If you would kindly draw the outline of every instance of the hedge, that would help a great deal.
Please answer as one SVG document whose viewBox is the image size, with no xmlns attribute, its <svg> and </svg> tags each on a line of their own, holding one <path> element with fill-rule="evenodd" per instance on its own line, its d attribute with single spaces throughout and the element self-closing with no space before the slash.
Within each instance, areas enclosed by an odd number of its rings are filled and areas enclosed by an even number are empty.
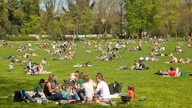
<svg viewBox="0 0 192 108">
<path fill-rule="evenodd" d="M 16 36 L 10 37 L 3 36 L 5 37 L 0 37 L 0 39 L 10 41 L 37 41 L 36 37 L 20 36 Z"/>
</svg>

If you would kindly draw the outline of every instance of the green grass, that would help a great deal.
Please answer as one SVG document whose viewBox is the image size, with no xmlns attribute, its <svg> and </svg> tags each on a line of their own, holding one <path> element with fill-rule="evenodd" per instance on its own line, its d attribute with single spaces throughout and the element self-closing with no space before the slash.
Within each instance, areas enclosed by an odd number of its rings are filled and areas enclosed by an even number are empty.
<svg viewBox="0 0 192 108">
<path fill-rule="evenodd" d="M 191 107 L 191 103 L 192 99 L 191 97 L 192 91 L 191 78 L 188 74 L 192 72 L 191 63 L 181 64 L 176 63 L 170 64 L 163 63 L 171 60 L 171 57 L 157 57 L 161 61 L 150 61 L 143 63 L 151 69 L 147 70 L 122 70 L 118 71 L 116 70 L 119 66 L 126 65 L 130 62 L 130 66 L 132 65 L 134 60 L 138 60 L 140 56 L 146 57 L 151 51 L 152 43 L 148 41 L 148 44 L 142 46 L 142 51 L 135 51 L 131 52 L 129 51 L 123 52 L 123 49 L 119 49 L 122 54 L 116 54 L 124 58 L 115 59 L 112 61 L 99 61 L 95 57 L 101 55 L 101 52 L 89 53 L 85 53 L 85 49 L 93 49 L 95 45 L 87 46 L 92 48 L 76 48 L 75 52 L 77 53 L 75 59 L 69 60 L 59 60 L 51 61 L 50 58 L 54 55 L 46 54 L 46 50 L 42 49 L 32 52 L 41 55 L 37 57 L 33 57 L 29 58 L 34 62 L 40 63 L 43 58 L 47 58 L 47 63 L 51 64 L 47 66 L 44 66 L 44 70 L 48 71 L 52 71 L 52 74 L 56 75 L 60 82 L 63 83 L 63 79 L 68 79 L 69 74 L 78 70 L 83 72 L 91 77 L 96 82 L 96 75 L 99 71 L 103 74 L 105 81 L 109 84 L 116 81 L 123 82 L 122 92 L 127 92 L 127 86 L 131 85 L 135 87 L 135 100 L 130 101 L 130 105 L 126 106 L 120 99 L 114 99 L 117 104 L 117 107 L 153 107 L 157 108 L 168 107 L 173 107 L 177 108 L 184 107 Z M 20 63 L 13 63 L 14 68 L 14 72 L 9 72 L 9 65 L 10 59 L 1 59 L 0 64 L 1 68 L 0 69 L 1 74 L 0 75 L 0 106 L 5 108 L 10 107 L 60 107 L 54 103 L 49 104 L 45 104 L 41 105 L 34 103 L 19 103 L 13 102 L 13 98 L 7 98 L 7 96 L 13 95 L 13 92 L 23 89 L 27 91 L 29 90 L 33 90 L 35 86 L 41 78 L 48 80 L 48 75 L 24 75 L 23 70 L 23 66 L 20 66 Z M 163 54 L 167 53 L 171 53 L 180 60 L 181 56 L 184 60 L 188 57 L 192 60 L 192 49 L 187 48 L 186 43 L 188 43 L 183 41 L 184 45 L 180 45 L 185 53 L 173 53 L 174 49 L 177 44 L 177 41 L 173 42 L 168 42 L 164 44 L 165 48 L 165 51 L 162 51 Z M 171 66 L 175 68 L 178 67 L 180 71 L 185 71 L 188 75 L 185 77 L 165 77 L 153 74 L 158 70 L 167 71 Z M 18 42 L 9 42 L 9 45 L 12 44 L 15 46 L 12 48 L 8 48 L 0 47 L 0 57 L 6 57 L 10 55 L 17 55 L 22 56 L 25 52 L 17 52 L 15 49 L 19 46 Z M 79 64 L 87 62 L 87 61 L 91 61 L 92 67 L 87 68 L 87 67 L 78 68 L 73 67 L 73 65 Z M 59 106 L 62 107 L 106 107 L 93 104 L 90 104 L 81 106 L 77 105 L 73 105 Z M 146 96 L 147 101 L 138 101 L 142 96 Z M 138 45 L 136 44 L 129 44 L 128 48 Z M 79 46 L 86 46 L 79 43 L 76 44 Z M 106 51 L 106 46 L 101 47 Z M 32 42 L 33 47 L 35 47 L 34 42 Z M 17 58 L 20 60 L 29 60 L 27 59 L 21 59 Z M 52 47 L 48 48 L 52 50 Z M 101 44 L 104 45 L 104 43 Z"/>
</svg>

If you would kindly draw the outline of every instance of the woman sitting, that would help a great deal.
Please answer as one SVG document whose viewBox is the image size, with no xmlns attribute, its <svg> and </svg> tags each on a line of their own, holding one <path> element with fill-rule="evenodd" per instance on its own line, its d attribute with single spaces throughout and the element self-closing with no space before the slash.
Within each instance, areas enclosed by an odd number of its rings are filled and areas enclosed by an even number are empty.
<svg viewBox="0 0 192 108">
<path fill-rule="evenodd" d="M 48 82 L 46 82 L 44 87 L 44 91 L 43 91 L 45 95 L 48 100 L 63 100 L 70 101 L 68 102 L 77 101 L 75 100 L 66 100 L 67 99 L 63 97 L 61 93 L 51 94 L 58 91 L 56 91 L 58 88 L 58 86 L 54 86 L 56 87 L 52 88 L 53 75 L 49 75 L 48 80 Z"/>
</svg>

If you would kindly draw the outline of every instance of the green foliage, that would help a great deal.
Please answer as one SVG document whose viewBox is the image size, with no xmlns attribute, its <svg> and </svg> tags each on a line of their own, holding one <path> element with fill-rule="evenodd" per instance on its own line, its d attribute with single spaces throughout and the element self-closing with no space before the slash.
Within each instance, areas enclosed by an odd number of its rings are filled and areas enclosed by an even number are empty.
<svg viewBox="0 0 192 108">
<path fill-rule="evenodd" d="M 6 37 L 0 37 L 0 39 L 10 41 L 36 41 L 38 40 L 34 37 L 22 36 L 18 36 L 8 37 L 4 36 Z"/>
<path fill-rule="evenodd" d="M 30 34 L 30 32 L 34 31 L 32 30 L 37 30 L 40 26 L 39 21 L 40 19 L 41 18 L 34 15 L 31 15 L 30 17 L 30 21 L 29 22 L 24 24 L 22 31 L 21 29 L 21 34 L 26 35 L 26 34 Z"/>
<path fill-rule="evenodd" d="M 141 36 L 141 32 L 146 29 L 147 30 L 151 30 L 153 28 L 157 28 L 160 24 L 160 18 L 159 14 L 161 13 L 161 4 L 159 0 L 135 0 L 137 1 L 129 0 L 125 0 L 125 7 L 126 11 L 125 18 L 127 20 L 128 24 L 127 28 L 131 30 L 132 31 L 136 31 L 140 30 L 141 31 L 139 35 L 140 36 Z"/>
</svg>

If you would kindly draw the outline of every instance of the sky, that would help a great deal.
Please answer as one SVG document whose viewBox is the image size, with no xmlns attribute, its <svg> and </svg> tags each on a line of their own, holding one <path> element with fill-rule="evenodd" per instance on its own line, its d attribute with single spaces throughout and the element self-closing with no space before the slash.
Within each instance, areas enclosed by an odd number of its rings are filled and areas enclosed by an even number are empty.
<svg viewBox="0 0 192 108">
<path fill-rule="evenodd" d="M 66 0 L 61 0 L 63 2 L 63 5 L 61 5 L 65 7 L 66 10 L 68 6 L 67 5 L 69 5 L 67 3 Z M 45 7 L 44 3 L 42 3 L 40 4 L 40 8 L 44 10 L 46 10 Z M 55 11 L 57 8 L 58 7 L 58 2 L 59 2 L 59 0 L 56 0 L 56 8 L 55 8 Z M 90 5 L 94 0 L 90 0 Z M 96 1 L 96 0 L 95 0 Z"/>
</svg>

